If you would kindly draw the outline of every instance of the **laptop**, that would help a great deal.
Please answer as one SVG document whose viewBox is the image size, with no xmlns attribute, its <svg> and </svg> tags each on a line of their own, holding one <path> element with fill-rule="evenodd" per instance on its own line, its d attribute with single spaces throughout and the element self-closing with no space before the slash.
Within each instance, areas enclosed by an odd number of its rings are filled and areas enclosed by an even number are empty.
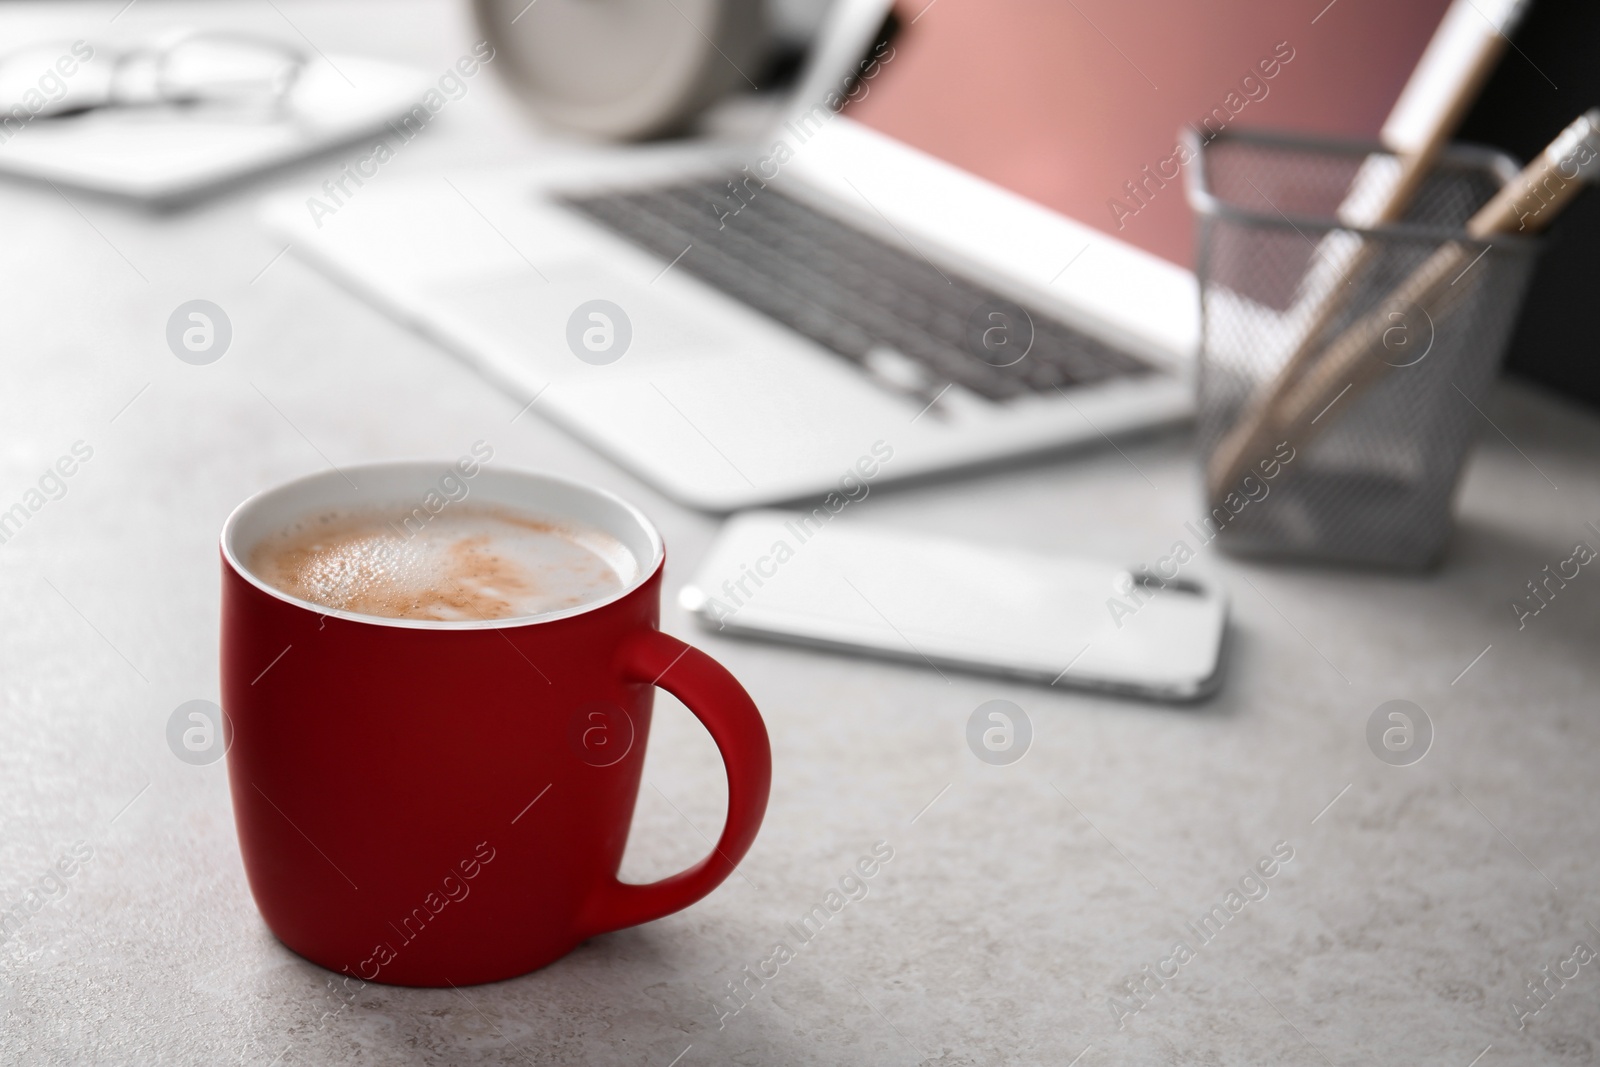
<svg viewBox="0 0 1600 1067">
<path fill-rule="evenodd" d="M 717 513 L 993 463 L 1020 455 L 1104 442 L 1116 435 L 1180 420 L 1191 414 L 1198 300 L 1192 273 L 879 131 L 828 105 L 845 93 L 895 94 L 892 43 L 863 68 L 891 6 L 887 0 L 837 0 L 793 96 L 748 143 L 655 145 L 572 153 L 536 167 L 375 181 L 360 187 L 336 212 L 312 218 L 300 195 L 269 200 L 265 218 L 299 255 L 502 384 L 528 412 L 553 421 L 682 504 Z"/>
</svg>

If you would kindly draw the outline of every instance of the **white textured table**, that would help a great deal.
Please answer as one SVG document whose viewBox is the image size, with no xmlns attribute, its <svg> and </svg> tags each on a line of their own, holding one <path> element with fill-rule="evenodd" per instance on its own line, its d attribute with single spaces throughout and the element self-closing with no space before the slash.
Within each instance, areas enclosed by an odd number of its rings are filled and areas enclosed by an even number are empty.
<svg viewBox="0 0 1600 1067">
<path fill-rule="evenodd" d="M 582 476 L 640 502 L 665 531 L 673 594 L 714 535 L 715 521 L 680 509 L 530 415 L 511 422 L 520 405 L 280 251 L 253 223 L 254 191 L 160 220 L 52 189 L 3 185 L 0 511 L 19 501 L 80 440 L 93 454 L 0 548 L 0 1061 L 125 1063 L 736 1064 L 1513 1064 L 1591 1062 L 1600 1043 L 1600 963 L 1570 962 L 1576 942 L 1600 943 L 1600 817 L 1595 816 L 1600 573 L 1588 567 L 1519 632 L 1511 601 L 1600 524 L 1600 419 L 1517 387 L 1498 392 L 1460 500 L 1461 527 L 1442 570 L 1419 577 L 1252 567 L 1212 558 L 1235 597 L 1229 677 L 1219 698 L 1178 710 L 705 636 L 669 604 L 663 624 L 728 663 L 764 708 L 774 744 L 775 784 L 764 830 L 737 877 L 684 914 L 591 942 L 542 973 L 454 993 L 369 986 L 351 1001 L 268 934 L 249 898 L 232 825 L 224 765 L 190 766 L 173 757 L 163 731 L 180 702 L 217 697 L 218 527 L 247 493 L 321 466 L 420 454 L 452 457 L 482 437 L 502 461 Z M 1151 560 L 1197 510 L 1186 437 L 1177 434 L 939 486 L 875 490 L 847 521 L 908 524 L 1020 546 Z M 643 880 L 689 864 L 720 823 L 723 791 L 714 747 L 680 705 L 661 699 L 624 875 Z M 277 4 L 318 47 L 386 53 L 443 70 L 472 40 L 453 7 Z M 498 89 L 485 81 L 393 167 L 411 170 L 530 157 Z M 964 746 L 967 715 L 997 696 L 1026 708 L 1037 735 L 1025 760 L 1006 768 L 984 766 Z M 211 367 L 180 364 L 162 338 L 171 309 L 198 296 L 225 307 L 235 331 L 230 352 Z M 1437 732 L 1429 756 L 1408 768 L 1381 764 L 1364 739 L 1369 714 L 1390 698 L 1421 704 Z M 894 856 L 807 944 L 789 929 L 881 840 Z M 272 6 L 162 8 L 139 3 L 117 25 L 154 25 L 169 16 L 289 32 Z M 35 26 L 90 37 L 121 4 L 2 11 L 7 40 Z M 1208 942 L 1191 929 L 1273 848 L 1291 854 Z M 1577 971 L 1520 1030 L 1512 1008 L 1543 967 Z M 781 941 L 796 953 L 742 1005 L 722 998 Z M 266 183 L 311 192 L 345 157 L 336 153 Z M 1136 1001 L 1122 985 L 1144 967 L 1172 974 Z"/>
</svg>

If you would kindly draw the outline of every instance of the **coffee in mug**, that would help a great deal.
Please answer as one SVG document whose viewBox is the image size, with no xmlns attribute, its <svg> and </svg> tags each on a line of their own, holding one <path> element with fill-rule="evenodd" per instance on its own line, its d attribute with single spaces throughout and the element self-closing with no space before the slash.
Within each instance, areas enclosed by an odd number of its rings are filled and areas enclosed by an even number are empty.
<svg viewBox="0 0 1600 1067">
<path fill-rule="evenodd" d="M 263 581 L 292 597 L 364 615 L 437 621 L 529 617 L 605 599 L 626 587 L 638 573 L 638 563 L 620 539 L 586 523 L 495 506 L 457 504 L 414 526 L 407 512 L 391 509 L 324 512 L 299 518 L 254 546 L 248 564 Z"/>
</svg>

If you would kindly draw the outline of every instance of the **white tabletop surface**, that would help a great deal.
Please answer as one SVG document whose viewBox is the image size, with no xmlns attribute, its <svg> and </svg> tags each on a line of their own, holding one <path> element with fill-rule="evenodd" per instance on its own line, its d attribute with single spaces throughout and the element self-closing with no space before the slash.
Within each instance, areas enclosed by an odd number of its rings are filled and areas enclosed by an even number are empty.
<svg viewBox="0 0 1600 1067">
<path fill-rule="evenodd" d="M 704 635 L 670 601 L 662 624 L 725 662 L 752 692 L 772 731 L 775 782 L 764 830 L 736 876 L 687 912 L 590 942 L 538 974 L 461 991 L 368 986 L 350 1003 L 266 930 L 249 895 L 233 827 L 224 763 L 191 767 L 168 751 L 165 724 L 182 701 L 218 698 L 218 529 L 232 506 L 255 490 L 324 466 L 417 455 L 453 458 L 481 437 L 503 463 L 559 471 L 623 493 L 652 515 L 667 537 L 669 601 L 717 532 L 717 521 L 678 507 L 531 414 L 434 347 L 362 305 L 276 245 L 254 222 L 261 191 L 318 187 L 345 159 L 339 152 L 183 213 L 160 218 L 42 186 L 1 185 L 0 510 L 13 504 L 79 440 L 94 454 L 0 551 L 0 910 L 44 884 L 51 898 L 0 942 L 0 1062 L 225 1064 L 1260 1064 L 1514 1064 L 1591 1062 L 1600 1046 L 1600 963 L 1582 966 L 1521 1029 L 1510 1006 L 1538 974 L 1600 938 L 1600 818 L 1595 817 L 1600 576 L 1587 569 L 1520 632 L 1510 603 L 1600 521 L 1600 417 L 1521 386 L 1498 389 L 1459 499 L 1459 528 L 1442 569 L 1417 576 L 1207 562 L 1232 590 L 1234 618 L 1225 689 L 1200 707 L 1157 706 Z M 905 524 L 1019 547 L 1139 560 L 1158 556 L 1198 508 L 1189 439 L 1179 432 L 940 485 L 875 489 L 848 521 Z M 442 70 L 473 42 L 462 4 L 133 5 L 112 28 L 129 32 L 178 20 L 301 35 L 325 51 L 370 52 Z M 624 875 L 642 881 L 693 863 L 720 823 L 725 795 L 714 746 L 681 705 L 660 699 Z M 543 148 L 492 81 L 483 79 L 393 166 L 398 173 L 536 158 Z M 880 840 L 894 859 L 736 1015 L 718 1012 L 727 989 Z M 1002 769 L 979 763 L 963 741 L 968 714 L 994 697 L 1022 705 L 1037 733 L 1026 759 Z M 1397 769 L 1375 759 L 1364 737 L 1369 714 L 1391 698 L 1419 703 L 1437 731 L 1426 759 Z M 163 340 L 170 311 L 198 296 L 223 306 L 235 329 L 230 351 L 209 367 L 180 363 Z M 0 9 L 6 41 L 37 32 L 92 38 L 110 24 L 119 2 Z M 1281 841 L 1294 856 L 1208 945 L 1187 930 Z M 1195 956 L 1120 1025 L 1110 999 L 1188 940 Z M 57 885 L 46 872 L 75 847 L 91 855 Z"/>
</svg>

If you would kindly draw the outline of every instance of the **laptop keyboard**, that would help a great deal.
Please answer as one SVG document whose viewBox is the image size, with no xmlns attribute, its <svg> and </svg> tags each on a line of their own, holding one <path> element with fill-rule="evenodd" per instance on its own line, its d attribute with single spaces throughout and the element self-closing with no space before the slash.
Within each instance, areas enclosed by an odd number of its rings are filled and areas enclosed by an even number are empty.
<svg viewBox="0 0 1600 1067">
<path fill-rule="evenodd" d="M 952 383 L 993 401 L 1152 373 L 1154 368 L 1043 313 L 1018 306 L 990 288 L 929 262 L 910 243 L 885 241 L 772 189 L 752 186 L 742 209 L 727 180 L 706 179 L 668 186 L 563 199 L 564 204 L 632 242 L 816 342 L 902 390 L 932 399 Z"/>
</svg>

